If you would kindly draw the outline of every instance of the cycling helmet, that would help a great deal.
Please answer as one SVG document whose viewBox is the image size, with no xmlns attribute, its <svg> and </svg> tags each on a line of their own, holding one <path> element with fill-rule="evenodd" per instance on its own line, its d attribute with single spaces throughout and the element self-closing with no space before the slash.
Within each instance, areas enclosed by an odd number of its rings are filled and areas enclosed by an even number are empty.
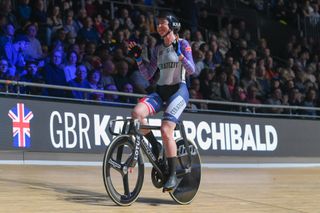
<svg viewBox="0 0 320 213">
<path fill-rule="evenodd" d="M 181 27 L 181 24 L 177 18 L 172 14 L 168 12 L 162 12 L 158 15 L 158 19 L 159 18 L 167 19 L 169 23 L 169 27 L 175 34 L 178 33 Z"/>
</svg>

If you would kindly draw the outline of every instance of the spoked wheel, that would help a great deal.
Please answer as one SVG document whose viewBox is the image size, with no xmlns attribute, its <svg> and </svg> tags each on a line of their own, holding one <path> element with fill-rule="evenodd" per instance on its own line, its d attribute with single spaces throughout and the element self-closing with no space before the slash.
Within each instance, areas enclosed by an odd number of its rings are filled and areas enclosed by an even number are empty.
<svg viewBox="0 0 320 213">
<path fill-rule="evenodd" d="M 184 172 L 189 162 L 188 155 L 184 142 L 182 138 L 181 138 L 176 141 L 177 147 L 177 160 L 178 158 L 177 166 L 177 170 L 178 184 L 174 191 L 170 192 L 171 197 L 179 204 L 187 204 L 191 203 L 198 191 L 200 185 L 201 177 L 201 162 L 198 150 L 195 144 L 188 140 L 188 147 L 191 153 L 192 162 L 191 166 L 191 170 L 188 174 Z"/>
<path fill-rule="evenodd" d="M 129 164 L 133 156 L 134 151 L 135 147 L 134 144 L 128 135 L 122 135 L 114 139 L 107 149 L 104 156 L 103 165 L 103 176 L 105 187 L 107 192 L 110 197 L 116 204 L 124 206 L 131 205 L 137 199 L 142 187 L 144 178 L 144 166 L 142 156 L 140 152 L 137 164 L 133 168 L 129 168 Z"/>
</svg>

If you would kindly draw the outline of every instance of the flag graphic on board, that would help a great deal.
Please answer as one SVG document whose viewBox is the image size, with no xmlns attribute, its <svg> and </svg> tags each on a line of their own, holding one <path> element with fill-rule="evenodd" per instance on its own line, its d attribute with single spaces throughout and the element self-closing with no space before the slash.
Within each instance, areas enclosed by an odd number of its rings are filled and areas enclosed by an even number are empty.
<svg viewBox="0 0 320 213">
<path fill-rule="evenodd" d="M 30 147 L 31 143 L 30 121 L 33 117 L 33 113 L 26 107 L 25 107 L 24 103 L 17 103 L 17 105 L 15 106 L 9 111 L 8 116 L 12 119 L 13 137 L 13 146 L 16 147 L 22 148 L 26 148 Z"/>
</svg>

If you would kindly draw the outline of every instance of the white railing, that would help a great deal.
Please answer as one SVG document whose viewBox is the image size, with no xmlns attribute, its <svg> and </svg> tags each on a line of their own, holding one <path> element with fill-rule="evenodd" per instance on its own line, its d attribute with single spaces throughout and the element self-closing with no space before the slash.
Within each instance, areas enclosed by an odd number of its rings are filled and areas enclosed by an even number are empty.
<svg viewBox="0 0 320 213">
<path fill-rule="evenodd" d="M 211 105 L 225 106 L 225 110 L 204 109 L 188 110 L 186 111 L 209 113 L 218 113 L 258 115 L 270 116 L 293 117 L 298 117 L 318 119 L 320 118 L 320 116 L 309 115 L 300 113 L 300 114 L 293 113 L 298 110 L 301 112 L 309 110 L 320 112 L 320 107 L 305 107 L 299 106 L 277 105 L 255 104 L 235 102 L 220 101 L 214 100 L 194 99 L 190 99 L 190 103 L 201 103 Z M 4 80 L 0 80 L 0 86 L 3 85 L 5 89 L 2 93 L 1 91 L 0 94 L 5 95 L 10 95 L 32 97 L 38 97 L 52 99 L 62 99 L 76 101 L 82 101 L 109 104 L 107 103 L 111 103 L 107 101 L 97 101 L 69 98 L 54 97 L 50 96 L 36 95 L 32 95 L 24 94 L 20 93 L 20 88 L 25 87 L 33 87 L 51 89 L 56 89 L 70 91 L 79 91 L 89 93 L 94 93 L 115 94 L 120 96 L 133 97 L 140 98 L 145 96 L 144 94 L 130 93 L 112 91 L 91 89 L 75 87 L 53 85 L 27 82 Z M 283 114 L 278 114 L 266 112 L 259 112 L 259 110 L 275 109 L 273 108 L 282 109 L 287 112 Z M 13 86 L 15 87 L 15 92 L 10 91 L 8 87 Z M 131 106 L 134 104 L 119 103 L 119 105 L 124 105 Z"/>
</svg>

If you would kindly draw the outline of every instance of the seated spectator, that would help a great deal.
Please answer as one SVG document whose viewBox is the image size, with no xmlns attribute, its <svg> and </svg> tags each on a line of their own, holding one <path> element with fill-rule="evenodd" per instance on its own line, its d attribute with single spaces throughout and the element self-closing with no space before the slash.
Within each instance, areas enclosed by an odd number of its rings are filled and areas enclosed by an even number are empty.
<svg viewBox="0 0 320 213">
<path fill-rule="evenodd" d="M 50 36 L 49 33 L 47 26 L 47 16 L 44 0 L 36 0 L 32 9 L 31 16 L 31 21 L 35 23 L 37 23 L 38 27 L 39 36 L 39 40 L 40 40 L 47 45 L 49 44 L 48 42 L 49 37 L 47 37 L 47 35 Z"/>
<path fill-rule="evenodd" d="M 267 80 L 266 74 L 266 70 L 264 66 L 258 66 L 256 70 L 256 78 L 257 86 L 256 84 L 258 91 L 259 96 L 263 101 L 266 98 L 270 91 L 270 82 L 268 78 Z"/>
<path fill-rule="evenodd" d="M 101 72 L 99 70 L 95 69 L 89 72 L 87 77 L 89 85 L 91 89 L 99 90 L 103 90 L 103 88 L 100 83 L 101 77 Z M 87 98 L 90 100 L 102 101 L 105 100 L 104 95 L 104 93 L 96 92 L 92 93 L 90 93 Z"/>
<path fill-rule="evenodd" d="M 61 51 L 55 50 L 57 51 L 54 51 L 51 57 L 51 59 L 49 63 L 45 65 L 44 70 L 44 79 L 46 84 L 56 85 L 63 86 L 68 86 L 64 72 L 62 68 L 62 57 L 63 53 Z M 48 89 L 47 90 L 49 96 L 64 97 L 68 97 L 70 96 L 69 92 L 64 90 L 58 89 L 50 89 L 52 88 Z"/>
<path fill-rule="evenodd" d="M 3 31 L 4 34 L 0 37 L 0 56 L 4 57 L 7 60 L 11 76 L 12 75 L 14 75 L 15 71 L 15 66 L 17 59 L 17 53 L 18 55 L 16 48 L 14 48 L 14 42 L 13 42 L 15 34 L 15 29 L 14 25 L 9 23 L 4 26 Z M 10 71 L 13 70 L 13 73 Z"/>
<path fill-rule="evenodd" d="M 31 17 L 31 13 L 32 9 L 29 4 L 30 0 L 20 0 L 16 6 L 17 7 L 16 10 L 17 17 L 21 24 L 24 25 L 29 21 Z"/>
<path fill-rule="evenodd" d="M 0 58 L 0 80 L 10 80 L 14 77 L 10 76 L 10 74 L 8 68 L 8 61 L 6 59 L 2 58 Z M 0 92 L 6 92 L 6 86 L 4 84 L 0 84 Z M 11 89 L 13 89 L 12 87 Z"/>
<path fill-rule="evenodd" d="M 250 85 L 247 90 L 248 92 L 247 102 L 249 103 L 256 104 L 261 104 L 261 101 L 257 98 L 258 90 L 256 86 L 254 85 Z"/>
<path fill-rule="evenodd" d="M 204 60 L 203 60 L 205 68 L 207 68 L 214 69 L 215 67 L 215 65 L 213 61 L 213 52 L 210 50 L 208 50 L 205 54 Z"/>
<path fill-rule="evenodd" d="M 200 74 L 199 78 L 200 82 L 200 91 L 204 98 L 205 99 L 209 99 L 211 95 L 210 85 L 214 77 L 214 70 L 207 68 L 204 68 Z"/>
<path fill-rule="evenodd" d="M 29 24 L 26 29 L 27 31 L 27 37 L 29 41 L 29 43 L 28 47 L 24 52 L 27 60 L 40 59 L 43 57 L 42 48 L 40 42 L 36 37 L 37 37 L 37 26 L 34 24 Z"/>
<path fill-rule="evenodd" d="M 297 88 L 294 87 L 290 89 L 288 95 L 288 104 L 291 106 L 302 106 L 302 95 Z M 300 110 L 291 110 L 291 113 L 294 114 L 302 114 L 302 111 Z"/>
<path fill-rule="evenodd" d="M 37 61 L 33 60 L 30 60 L 26 62 L 26 70 L 24 74 L 20 77 L 20 81 L 24 82 L 39 83 L 45 83 L 43 77 L 38 71 L 38 65 Z M 20 88 L 20 93 L 30 94 L 35 95 L 43 95 L 44 93 L 44 88 L 38 87 L 27 86 L 25 87 Z"/>
<path fill-rule="evenodd" d="M 194 90 L 196 93 L 196 95 L 193 95 L 192 98 L 197 99 L 203 99 L 203 96 L 201 92 L 200 91 L 200 80 L 198 78 L 195 78 L 191 79 L 191 82 L 190 89 Z M 198 103 L 194 104 L 196 105 L 198 109 L 208 109 L 207 104 L 203 103 Z"/>
<path fill-rule="evenodd" d="M 88 81 L 87 80 L 87 68 L 83 65 L 78 65 L 76 69 L 75 76 L 76 77 L 68 82 L 69 86 L 73 87 L 86 88 L 91 88 Z M 73 90 L 72 93 L 73 98 L 80 99 L 86 99 L 87 97 L 87 92 Z"/>
<path fill-rule="evenodd" d="M 84 40 L 92 42 L 96 44 L 99 42 L 100 38 L 98 32 L 94 29 L 93 24 L 92 18 L 87 16 L 84 22 L 84 26 L 78 31 L 78 36 L 80 39 L 84 39 Z"/>
<path fill-rule="evenodd" d="M 116 73 L 117 73 L 114 77 L 116 87 L 119 88 L 123 88 L 125 84 L 130 83 L 129 80 L 129 78 L 127 76 L 129 70 L 128 69 L 128 63 L 126 61 L 122 60 L 123 61 L 119 61 L 116 65 Z"/>
<path fill-rule="evenodd" d="M 67 16 L 66 21 L 63 27 L 65 32 L 71 36 L 69 37 L 75 38 L 77 35 L 77 30 L 78 32 L 77 26 L 73 18 L 73 14 L 71 14 Z"/>
<path fill-rule="evenodd" d="M 282 105 L 282 92 L 280 88 L 275 88 L 277 89 L 274 89 L 271 95 L 271 97 L 266 100 L 266 104 L 275 105 Z M 268 108 L 267 111 L 271 113 L 281 114 L 283 112 L 283 108 Z"/>
<path fill-rule="evenodd" d="M 213 55 L 213 59 L 212 59 L 214 64 L 216 65 L 214 66 L 218 66 L 222 64 L 223 62 L 223 56 L 219 49 L 219 47 L 217 41 L 211 41 L 210 46 L 210 50 L 212 51 Z"/>
<path fill-rule="evenodd" d="M 62 29 L 63 27 L 63 23 L 61 18 L 60 9 L 58 6 L 54 6 L 52 9 L 51 17 L 50 15 L 47 19 L 47 31 L 48 29 L 47 35 L 48 45 L 51 45 L 52 36 L 53 34 L 54 36 L 58 29 Z"/>
<path fill-rule="evenodd" d="M 121 102 L 126 103 L 136 104 L 137 103 L 137 99 L 136 97 L 126 96 L 121 96 L 120 98 Z M 127 93 L 131 94 L 132 92 L 133 94 L 133 87 L 130 83 L 126 83 L 122 89 L 121 91 Z"/>
<path fill-rule="evenodd" d="M 105 94 L 105 100 L 111 102 L 119 102 L 119 96 L 115 94 Z M 111 85 L 107 85 L 105 89 L 108 91 L 114 91 L 118 92 L 118 90 L 116 86 L 117 85 L 109 84 Z"/>
<path fill-rule="evenodd" d="M 205 68 L 205 65 L 203 61 L 204 59 L 204 55 L 202 51 L 200 50 L 196 50 L 194 51 L 193 52 L 193 57 L 195 65 L 196 70 L 195 74 L 193 74 L 194 77 L 198 77 L 203 69 Z"/>
<path fill-rule="evenodd" d="M 303 102 L 303 106 L 306 107 L 316 107 L 317 93 L 315 89 L 313 88 L 311 88 L 307 91 L 306 96 Z M 304 114 L 311 115 L 315 116 L 316 114 L 316 110 L 310 109 L 308 110 L 304 110 Z"/>
<path fill-rule="evenodd" d="M 130 76 L 129 80 L 133 86 L 135 92 L 138 93 L 143 94 L 147 94 L 151 92 L 152 90 L 150 82 L 144 78 L 139 70 L 135 70 Z"/>
<path fill-rule="evenodd" d="M 10 80 L 9 72 L 8 67 L 8 62 L 5 58 L 1 57 L 3 58 L 0 58 L 0 79 L 5 80 Z"/>
<path fill-rule="evenodd" d="M 13 53 L 12 58 L 12 62 L 16 64 L 14 64 L 15 68 L 15 73 L 11 73 L 12 75 L 19 76 L 23 70 L 25 66 L 26 62 L 25 64 L 26 59 L 25 56 L 25 52 L 29 47 L 29 42 L 28 38 L 24 35 L 16 35 L 13 42 L 14 44 L 13 48 L 15 49 L 11 52 Z"/>
<path fill-rule="evenodd" d="M 69 51 L 67 54 L 67 62 L 64 67 L 64 74 L 65 72 L 66 81 L 68 82 L 76 77 L 76 68 L 78 57 L 76 52 L 74 51 Z"/>
<path fill-rule="evenodd" d="M 110 60 L 108 60 L 102 63 L 102 67 L 101 84 L 103 88 L 107 87 L 105 86 L 111 84 L 115 84 L 115 82 L 113 76 L 114 76 L 116 72 L 114 63 Z"/>
<path fill-rule="evenodd" d="M 191 102 L 192 101 L 189 101 L 186 108 L 189 109 L 190 109 L 191 112 L 197 112 L 198 110 L 198 108 L 196 104 Z M 195 90 L 193 89 L 189 89 L 189 93 L 190 99 L 196 99 L 196 97 L 197 95 Z"/>
<path fill-rule="evenodd" d="M 234 92 L 237 85 L 237 81 L 236 77 L 232 74 L 228 74 L 230 75 L 227 75 L 227 84 L 230 95 L 233 97 Z"/>
<path fill-rule="evenodd" d="M 232 99 L 231 95 L 230 95 L 228 87 L 226 82 L 227 78 L 227 76 L 225 72 L 221 72 L 217 77 L 217 79 L 216 80 L 211 82 L 211 91 L 212 93 L 210 99 L 214 100 L 231 101 Z"/>
<path fill-rule="evenodd" d="M 103 20 L 101 14 L 97 14 L 95 18 L 94 19 L 95 22 L 94 23 L 95 28 L 97 31 L 99 35 L 99 37 L 103 37 L 102 36 L 106 28 L 105 23 L 104 25 Z"/>
</svg>

